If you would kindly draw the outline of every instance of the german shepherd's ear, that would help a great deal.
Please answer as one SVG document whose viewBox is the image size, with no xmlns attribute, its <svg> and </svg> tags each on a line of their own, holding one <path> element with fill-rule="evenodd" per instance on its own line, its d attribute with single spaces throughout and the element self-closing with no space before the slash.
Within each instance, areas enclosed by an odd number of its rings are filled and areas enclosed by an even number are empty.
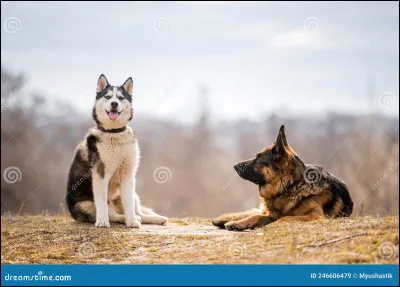
<svg viewBox="0 0 400 287">
<path fill-rule="evenodd" d="M 104 75 L 105 74 L 101 74 L 99 78 L 97 83 L 97 87 L 96 92 L 98 93 L 102 91 L 108 86 L 109 86 L 109 85 L 108 81 Z"/>
<path fill-rule="evenodd" d="M 285 127 L 283 124 L 280 128 L 279 133 L 283 134 L 282 135 L 283 144 L 286 146 L 289 146 L 287 140 L 285 132 Z"/>
<path fill-rule="evenodd" d="M 274 152 L 281 155 L 286 155 L 286 151 L 284 142 L 283 138 L 284 136 L 282 132 L 279 132 L 278 136 L 273 148 Z"/>
<path fill-rule="evenodd" d="M 129 77 L 125 82 L 122 87 L 123 87 L 124 90 L 130 95 L 132 95 L 133 89 L 133 81 L 131 77 Z"/>
</svg>

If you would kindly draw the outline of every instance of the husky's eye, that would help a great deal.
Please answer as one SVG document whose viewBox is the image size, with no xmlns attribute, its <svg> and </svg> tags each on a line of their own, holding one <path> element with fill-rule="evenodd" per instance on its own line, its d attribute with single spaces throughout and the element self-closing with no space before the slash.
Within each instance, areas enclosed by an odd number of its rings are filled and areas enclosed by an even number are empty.
<svg viewBox="0 0 400 287">
<path fill-rule="evenodd" d="M 117 98 L 121 101 L 125 99 L 125 97 L 119 97 Z"/>
<path fill-rule="evenodd" d="M 105 96 L 106 99 L 110 99 L 112 97 L 110 96 Z"/>
</svg>

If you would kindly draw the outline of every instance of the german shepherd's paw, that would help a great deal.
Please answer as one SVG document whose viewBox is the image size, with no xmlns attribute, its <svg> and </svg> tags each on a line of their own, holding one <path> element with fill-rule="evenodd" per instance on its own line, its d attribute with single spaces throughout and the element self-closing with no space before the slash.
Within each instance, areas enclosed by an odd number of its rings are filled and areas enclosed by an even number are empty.
<svg viewBox="0 0 400 287">
<path fill-rule="evenodd" d="M 110 223 L 109 220 L 96 220 L 95 225 L 95 227 L 104 228 L 108 228 L 110 227 Z"/>
<path fill-rule="evenodd" d="M 229 222 L 227 220 L 223 220 L 218 218 L 216 218 L 212 220 L 212 224 L 217 227 L 224 229 L 225 228 L 225 224 Z"/>
<path fill-rule="evenodd" d="M 134 219 L 126 219 L 126 221 L 125 222 L 127 227 L 132 228 L 139 228 L 141 224 L 140 221 L 139 222 L 136 218 Z"/>
<path fill-rule="evenodd" d="M 243 231 L 250 228 L 248 225 L 241 222 L 235 221 L 231 221 L 233 222 L 229 222 L 224 225 L 225 228 L 230 231 Z"/>
</svg>

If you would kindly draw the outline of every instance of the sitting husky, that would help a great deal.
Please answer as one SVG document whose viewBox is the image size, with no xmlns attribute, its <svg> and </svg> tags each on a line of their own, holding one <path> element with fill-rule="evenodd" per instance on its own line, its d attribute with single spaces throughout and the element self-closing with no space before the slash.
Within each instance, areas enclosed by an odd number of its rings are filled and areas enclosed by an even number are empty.
<svg viewBox="0 0 400 287">
<path fill-rule="evenodd" d="M 131 77 L 121 86 L 111 86 L 104 75 L 100 75 L 97 85 L 96 99 L 92 114 L 97 126 L 89 131 L 85 138 L 77 147 L 69 174 L 66 200 L 68 208 L 75 221 L 94 222 L 96 227 L 110 227 L 110 222 L 124 223 L 129 227 L 138 228 L 141 223 L 148 224 L 165 224 L 168 219 L 155 213 L 150 209 L 142 207 L 135 191 L 135 177 L 139 162 L 140 154 L 138 144 L 134 133 L 131 128 L 126 125 L 133 119 L 132 97 L 133 83 Z"/>
</svg>

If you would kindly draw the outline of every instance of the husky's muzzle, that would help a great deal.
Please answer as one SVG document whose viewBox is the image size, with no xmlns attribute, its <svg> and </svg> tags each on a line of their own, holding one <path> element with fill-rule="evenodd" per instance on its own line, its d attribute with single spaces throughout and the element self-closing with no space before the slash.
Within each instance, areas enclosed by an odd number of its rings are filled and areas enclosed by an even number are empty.
<svg viewBox="0 0 400 287">
<path fill-rule="evenodd" d="M 118 103 L 116 102 L 112 102 L 111 105 L 111 109 L 110 111 L 106 111 L 108 115 L 111 120 L 116 120 L 118 119 L 120 114 L 122 113 L 118 111 Z"/>
</svg>

